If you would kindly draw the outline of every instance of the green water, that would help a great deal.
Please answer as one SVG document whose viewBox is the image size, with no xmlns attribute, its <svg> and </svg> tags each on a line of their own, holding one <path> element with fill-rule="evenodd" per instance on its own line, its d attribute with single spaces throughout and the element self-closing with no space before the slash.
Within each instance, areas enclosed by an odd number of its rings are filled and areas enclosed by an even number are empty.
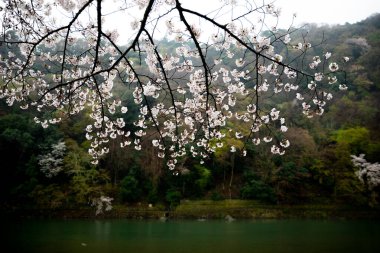
<svg viewBox="0 0 380 253">
<path fill-rule="evenodd" d="M 380 252 L 380 221 L 338 221 L 290 220 L 235 221 L 231 222 L 219 221 L 170 221 L 166 222 L 154 221 L 106 220 L 70 220 L 66 221 L 44 220 L 4 221 L 1 226 L 1 247 L 0 252 L 24 252 L 55 253 L 66 252 L 70 253 L 83 252 L 126 252 L 131 253 L 166 252 L 201 253 L 206 252 L 210 253 L 281 252 L 298 253 L 321 252 L 325 253 L 342 252 Z"/>
</svg>

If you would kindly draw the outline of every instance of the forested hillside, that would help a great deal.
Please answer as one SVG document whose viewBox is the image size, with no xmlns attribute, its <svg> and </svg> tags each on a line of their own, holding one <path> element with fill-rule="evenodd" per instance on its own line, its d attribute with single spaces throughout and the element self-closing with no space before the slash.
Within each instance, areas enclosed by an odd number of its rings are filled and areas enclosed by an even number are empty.
<svg viewBox="0 0 380 253">
<path fill-rule="evenodd" d="M 362 182 L 357 175 L 358 168 L 353 165 L 351 155 L 365 154 L 365 159 L 371 163 L 380 162 L 380 15 L 376 15 L 358 23 L 328 27 L 312 25 L 302 28 L 302 34 L 307 34 L 310 44 L 317 44 L 326 39 L 325 53 L 331 50 L 340 57 L 349 56 L 347 91 L 337 93 L 333 91 L 334 97 L 323 116 L 310 119 L 301 114 L 297 101 L 284 102 L 281 98 L 273 98 L 272 104 L 278 104 L 288 121 L 287 137 L 292 144 L 284 156 L 273 155 L 265 148 L 250 143 L 245 144 L 227 137 L 225 141 L 237 147 L 245 145 L 247 156 L 229 152 L 227 148 L 218 149 L 212 157 L 203 163 L 190 156 L 180 160 L 178 174 L 173 174 L 166 166 L 164 160 L 158 159 L 150 140 L 143 142 L 141 152 L 129 147 L 122 149 L 116 140 L 109 143 L 110 152 L 96 166 L 91 164 L 88 150 L 90 143 L 85 137 L 85 129 L 90 119 L 86 111 L 66 119 L 59 124 L 45 129 L 34 123 L 35 112 L 8 107 L 1 99 L 0 104 L 0 206 L 8 208 L 75 208 L 87 205 L 101 196 L 113 197 L 113 204 L 158 203 L 173 207 L 182 199 L 251 199 L 273 204 L 343 204 L 374 207 L 379 204 L 380 184 L 372 185 L 367 181 Z M 113 88 L 125 98 L 130 98 L 129 111 L 140 110 L 133 102 L 132 91 L 125 92 L 120 86 Z M 229 129 L 239 129 L 243 126 L 231 122 L 224 130 L 228 137 Z M 124 117 L 130 129 L 134 129 L 132 113 Z M 0 47 L 2 55 L 12 52 L 12 48 Z M 163 40 L 167 50 L 171 50 L 171 41 Z M 45 68 L 42 62 L 39 67 Z"/>
</svg>

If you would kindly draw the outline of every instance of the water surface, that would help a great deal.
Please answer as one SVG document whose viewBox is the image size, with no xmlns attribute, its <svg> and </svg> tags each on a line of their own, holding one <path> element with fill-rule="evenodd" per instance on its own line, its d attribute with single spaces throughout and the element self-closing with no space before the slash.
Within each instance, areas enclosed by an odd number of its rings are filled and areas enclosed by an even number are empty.
<svg viewBox="0 0 380 253">
<path fill-rule="evenodd" d="M 293 253 L 318 252 L 330 253 L 337 252 L 347 253 L 354 252 L 380 252 L 380 221 L 334 221 L 312 220 L 280 220 L 238 221 L 229 222 L 221 221 L 170 221 L 166 222 L 154 221 L 101 220 L 25 220 L 23 221 L 4 221 L 1 227 L 2 248 L 8 250 L 0 252 L 37 252 L 42 253 L 111 252 L 146 253 L 155 252 L 208 253 L 285 252 Z"/>
</svg>

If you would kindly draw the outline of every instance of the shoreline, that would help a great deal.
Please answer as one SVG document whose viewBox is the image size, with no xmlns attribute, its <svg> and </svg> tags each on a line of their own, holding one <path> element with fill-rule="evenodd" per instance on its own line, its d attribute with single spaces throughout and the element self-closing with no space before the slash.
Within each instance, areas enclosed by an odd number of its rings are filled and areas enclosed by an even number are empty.
<svg viewBox="0 0 380 253">
<path fill-rule="evenodd" d="M 261 204 L 253 201 L 237 200 L 212 201 L 208 200 L 198 200 L 196 201 L 183 201 L 173 210 L 165 210 L 165 207 L 159 205 L 150 207 L 146 204 L 135 205 L 131 206 L 123 205 L 115 205 L 112 210 L 96 215 L 94 208 L 52 209 L 18 209 L 8 210 L 0 209 L 2 216 L 17 218 L 47 218 L 70 219 L 136 219 L 140 220 L 151 219 L 159 219 L 164 220 L 168 219 L 179 220 L 218 220 L 223 219 L 227 220 L 236 219 L 295 219 L 299 218 L 304 219 L 380 219 L 380 208 L 359 207 L 336 205 L 275 205 Z"/>
</svg>

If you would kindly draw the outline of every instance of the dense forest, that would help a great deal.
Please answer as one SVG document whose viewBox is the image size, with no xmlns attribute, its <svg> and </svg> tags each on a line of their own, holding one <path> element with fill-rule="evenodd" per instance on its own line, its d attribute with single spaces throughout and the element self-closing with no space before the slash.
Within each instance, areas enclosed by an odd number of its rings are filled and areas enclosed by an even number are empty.
<svg viewBox="0 0 380 253">
<path fill-rule="evenodd" d="M 365 154 L 365 159 L 371 163 L 379 162 L 380 155 L 380 15 L 374 15 L 359 23 L 333 26 L 308 25 L 301 32 L 307 35 L 312 44 L 318 44 L 322 38 L 327 40 L 324 51 L 332 51 L 340 57 L 346 56 L 350 58 L 346 91 L 334 93 L 335 97 L 323 116 L 310 119 L 301 114 L 296 101 L 285 102 L 280 97 L 271 101 L 285 112 L 289 128 L 286 135 L 292 144 L 284 156 L 273 155 L 264 147 L 241 143 L 227 137 L 225 141 L 237 147 L 244 145 L 248 153 L 245 157 L 222 148 L 217 150 L 214 155 L 203 163 L 189 156 L 181 160 L 177 174 L 173 174 L 166 166 L 164 160 L 158 159 L 150 140 L 143 142 L 141 152 L 131 148 L 121 149 L 116 140 L 109 143 L 110 152 L 96 166 L 90 163 L 91 159 L 87 151 L 90 143 L 85 137 L 85 129 L 90 119 L 86 112 L 67 118 L 60 124 L 45 129 L 34 123 L 35 112 L 9 107 L 0 99 L 0 157 L 1 161 L 0 194 L 0 204 L 2 208 L 29 208 L 56 209 L 79 208 L 88 205 L 101 196 L 110 196 L 113 204 L 159 203 L 172 208 L 184 199 L 251 199 L 272 204 L 341 204 L 374 207 L 379 205 L 380 187 L 358 177 L 358 168 L 353 165 L 351 155 Z M 160 44 L 166 44 L 167 51 L 171 50 L 172 41 L 162 40 Z M 121 95 L 128 98 L 131 94 L 116 86 L 115 92 L 126 92 Z M 224 130 L 242 128 L 232 122 Z M 124 117 L 126 122 L 133 122 L 133 112 Z M 13 48 L 0 47 L 2 56 Z M 139 109 L 131 102 L 128 106 L 130 111 Z M 134 125 L 130 123 L 128 128 L 133 129 Z"/>
</svg>

